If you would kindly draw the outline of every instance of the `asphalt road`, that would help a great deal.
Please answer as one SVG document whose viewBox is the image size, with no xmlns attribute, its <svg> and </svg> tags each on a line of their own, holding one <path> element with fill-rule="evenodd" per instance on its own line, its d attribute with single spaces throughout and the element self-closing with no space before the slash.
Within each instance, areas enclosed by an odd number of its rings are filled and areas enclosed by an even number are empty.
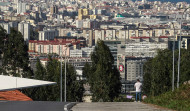
<svg viewBox="0 0 190 111">
<path fill-rule="evenodd" d="M 52 102 L 36 101 L 0 101 L 0 111 L 64 111 L 64 106 L 67 104 L 69 103 L 59 102 Z"/>
<path fill-rule="evenodd" d="M 165 108 L 154 107 L 153 105 L 149 105 L 139 102 L 95 102 L 91 103 L 79 103 L 72 108 L 72 111 L 170 111 L 172 110 L 163 109 Z"/>
</svg>

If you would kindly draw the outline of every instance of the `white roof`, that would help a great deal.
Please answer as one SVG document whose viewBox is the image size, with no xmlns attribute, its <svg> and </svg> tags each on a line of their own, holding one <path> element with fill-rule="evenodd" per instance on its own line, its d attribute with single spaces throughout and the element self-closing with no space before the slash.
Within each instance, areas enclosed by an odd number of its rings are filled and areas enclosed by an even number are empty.
<svg viewBox="0 0 190 111">
<path fill-rule="evenodd" d="M 39 80 L 31 79 L 16 77 L 7 76 L 3 75 L 0 75 L 0 91 L 9 90 L 19 89 L 26 88 L 34 87 L 43 86 L 56 84 L 56 82 L 52 82 Z"/>
</svg>

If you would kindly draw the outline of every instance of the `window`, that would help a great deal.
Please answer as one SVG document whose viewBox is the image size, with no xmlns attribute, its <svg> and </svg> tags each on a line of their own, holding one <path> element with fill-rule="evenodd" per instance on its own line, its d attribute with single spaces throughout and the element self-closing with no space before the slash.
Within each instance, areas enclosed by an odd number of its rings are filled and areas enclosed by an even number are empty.
<svg viewBox="0 0 190 111">
<path fill-rule="evenodd" d="M 50 53 L 50 45 L 47 45 L 47 53 Z"/>
<path fill-rule="evenodd" d="M 50 45 L 50 53 L 53 53 L 53 45 Z"/>
<path fill-rule="evenodd" d="M 41 47 L 42 46 L 38 45 L 38 52 L 41 53 Z"/>
<path fill-rule="evenodd" d="M 45 46 L 41 45 L 41 53 L 44 53 L 44 47 Z"/>
</svg>

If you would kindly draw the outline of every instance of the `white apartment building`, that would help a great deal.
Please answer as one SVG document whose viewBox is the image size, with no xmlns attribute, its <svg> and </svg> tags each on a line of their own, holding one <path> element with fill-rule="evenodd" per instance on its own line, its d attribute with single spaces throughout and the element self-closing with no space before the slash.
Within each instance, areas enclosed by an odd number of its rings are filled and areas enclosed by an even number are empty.
<svg viewBox="0 0 190 111">
<path fill-rule="evenodd" d="M 152 42 L 146 41 L 140 42 L 142 41 L 135 42 L 137 41 L 127 41 L 127 43 L 125 44 L 118 44 L 117 57 L 117 67 L 120 73 L 121 78 L 122 82 L 122 92 L 130 91 L 134 90 L 134 84 L 136 81 L 136 79 L 141 79 L 139 80 L 143 81 L 143 66 L 144 64 L 148 59 L 153 57 L 157 55 L 157 51 L 158 49 L 163 50 L 168 48 L 168 44 L 167 39 L 165 42 L 164 39 L 166 38 L 160 38 L 163 40 L 158 40 L 161 42 L 155 42 L 157 41 Z"/>
<path fill-rule="evenodd" d="M 84 20 L 83 23 L 83 28 L 91 28 L 91 21 L 89 20 Z"/>
<path fill-rule="evenodd" d="M 18 31 L 20 31 L 21 32 L 23 36 L 25 41 L 28 42 L 30 39 L 30 23 L 24 22 L 20 22 L 18 25 Z"/>
<path fill-rule="evenodd" d="M 117 39 L 116 36 L 116 30 L 110 29 L 105 30 L 103 29 L 98 29 L 100 30 L 95 30 L 95 36 L 94 34 L 95 38 L 95 45 L 97 43 L 98 39 L 103 40 L 116 40 Z"/>
<path fill-rule="evenodd" d="M 97 15 L 98 14 L 98 10 L 96 9 L 94 9 L 92 10 L 94 15 Z"/>
<path fill-rule="evenodd" d="M 122 52 L 123 53 L 124 51 L 125 56 L 129 56 L 142 57 L 153 57 L 157 55 L 157 50 L 160 49 L 167 49 L 168 47 L 168 42 L 128 42 L 127 44 L 123 45 L 119 44 L 118 47 L 118 53 Z"/>
<path fill-rule="evenodd" d="M 83 28 L 83 20 L 76 20 L 76 28 Z"/>
<path fill-rule="evenodd" d="M 94 38 L 93 40 L 94 34 L 94 30 L 90 29 L 83 29 L 83 34 L 82 34 L 85 39 L 86 37 L 86 43 L 89 47 L 93 46 L 94 43 L 93 42 Z"/>
<path fill-rule="evenodd" d="M 76 50 L 70 50 L 70 57 L 82 57 L 83 55 L 83 51 L 78 49 L 74 49 Z"/>
<path fill-rule="evenodd" d="M 89 47 L 81 48 L 81 49 L 83 52 L 83 57 L 90 57 L 91 54 L 94 50 L 95 46 L 91 46 L 93 47 Z"/>
<path fill-rule="evenodd" d="M 18 14 L 23 13 L 27 12 L 26 11 L 26 3 L 24 3 L 18 2 L 17 5 L 17 12 Z"/>
<path fill-rule="evenodd" d="M 106 30 L 106 33 L 105 40 L 115 40 L 116 38 L 116 30 Z"/>
<path fill-rule="evenodd" d="M 98 39 L 103 40 L 105 40 L 105 30 L 100 30 L 102 29 L 98 30 L 95 30 L 95 45 L 97 43 Z"/>
<path fill-rule="evenodd" d="M 10 35 L 10 25 L 7 23 L 0 23 L 0 26 L 6 30 L 8 35 L 9 33 Z"/>
<path fill-rule="evenodd" d="M 54 37 L 58 36 L 58 31 L 54 29 L 46 29 L 48 30 L 40 31 L 39 32 L 39 40 L 53 40 L 54 38 Z"/>
<path fill-rule="evenodd" d="M 95 46 L 91 47 L 87 47 L 79 49 L 71 50 L 70 51 L 70 57 L 90 57 L 90 56 L 93 51 L 95 47 Z"/>
<path fill-rule="evenodd" d="M 70 28 L 65 28 L 60 27 L 56 28 L 58 32 L 58 36 L 71 36 L 72 29 Z"/>
</svg>

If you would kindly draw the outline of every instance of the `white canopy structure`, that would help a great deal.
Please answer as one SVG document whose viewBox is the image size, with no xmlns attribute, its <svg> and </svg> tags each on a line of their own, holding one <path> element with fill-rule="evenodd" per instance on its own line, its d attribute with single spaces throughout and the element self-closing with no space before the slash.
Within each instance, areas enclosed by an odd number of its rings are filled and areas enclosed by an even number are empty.
<svg viewBox="0 0 190 111">
<path fill-rule="evenodd" d="M 2 75 L 0 75 L 0 91 L 12 90 L 19 89 L 34 87 L 43 86 L 56 84 L 56 82 L 45 81 L 32 79 L 22 78 L 18 77 L 14 77 Z"/>
</svg>

